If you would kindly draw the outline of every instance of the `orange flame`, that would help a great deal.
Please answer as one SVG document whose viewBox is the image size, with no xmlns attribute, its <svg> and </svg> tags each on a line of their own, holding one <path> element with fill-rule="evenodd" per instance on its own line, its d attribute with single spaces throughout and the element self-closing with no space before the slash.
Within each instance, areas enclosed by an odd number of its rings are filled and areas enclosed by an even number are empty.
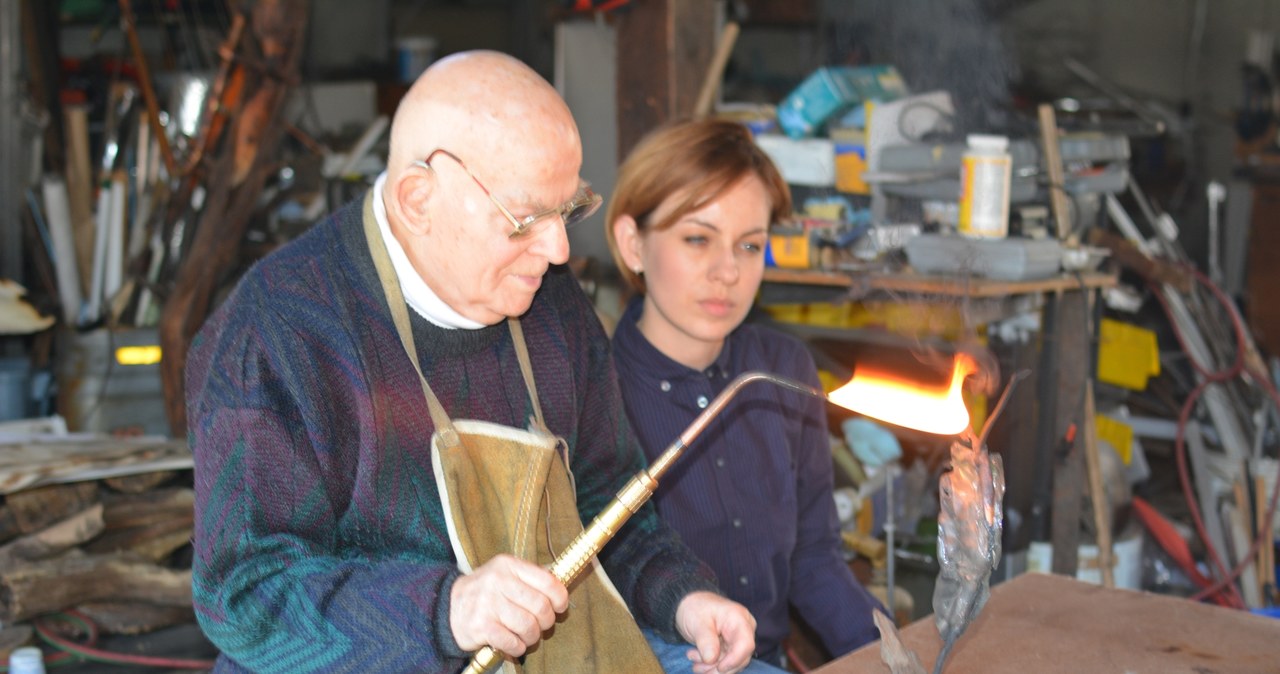
<svg viewBox="0 0 1280 674">
<path fill-rule="evenodd" d="M 959 434 L 969 426 L 970 419 L 962 398 L 962 385 L 967 376 L 977 371 L 976 363 L 964 353 L 956 353 L 949 385 L 924 385 L 886 370 L 877 370 L 874 365 L 859 365 L 851 381 L 830 393 L 829 398 L 833 403 L 867 416 L 896 425 L 930 433 L 945 435 Z"/>
</svg>

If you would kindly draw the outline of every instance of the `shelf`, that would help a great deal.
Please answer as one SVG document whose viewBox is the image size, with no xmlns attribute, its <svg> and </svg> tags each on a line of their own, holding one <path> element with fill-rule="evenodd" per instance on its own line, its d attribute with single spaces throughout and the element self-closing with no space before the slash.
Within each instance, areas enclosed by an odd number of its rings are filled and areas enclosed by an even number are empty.
<svg viewBox="0 0 1280 674">
<path fill-rule="evenodd" d="M 911 272 L 886 273 L 882 272 L 837 272 L 767 268 L 764 273 L 764 283 L 835 288 L 858 288 L 870 291 L 886 291 L 960 297 L 1001 297 L 1012 295 L 1115 287 L 1117 275 L 1095 271 L 1083 272 L 1078 275 L 1066 274 L 1046 278 L 1012 281 L 970 277 L 922 275 Z"/>
</svg>

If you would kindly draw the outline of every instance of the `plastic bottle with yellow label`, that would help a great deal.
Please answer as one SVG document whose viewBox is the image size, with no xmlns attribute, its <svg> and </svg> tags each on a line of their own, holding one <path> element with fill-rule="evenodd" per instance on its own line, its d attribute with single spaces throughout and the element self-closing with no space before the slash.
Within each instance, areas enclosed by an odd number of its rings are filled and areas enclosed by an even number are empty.
<svg viewBox="0 0 1280 674">
<path fill-rule="evenodd" d="M 975 134 L 967 136 L 967 149 L 962 158 L 960 206 L 957 230 L 963 235 L 978 238 L 1004 238 L 1008 232 L 1012 159 L 1008 151 L 1008 138 L 1001 136 Z"/>
</svg>

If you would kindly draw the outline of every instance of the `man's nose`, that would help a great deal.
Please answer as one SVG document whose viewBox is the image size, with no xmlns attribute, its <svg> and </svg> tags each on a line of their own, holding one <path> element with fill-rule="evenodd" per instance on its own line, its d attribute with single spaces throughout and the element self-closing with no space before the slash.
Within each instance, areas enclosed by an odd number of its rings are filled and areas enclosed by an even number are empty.
<svg viewBox="0 0 1280 674">
<path fill-rule="evenodd" d="M 535 240 L 531 250 L 543 256 L 552 264 L 562 264 L 568 261 L 570 252 L 570 246 L 565 225 L 561 216 L 556 216 L 552 221 L 547 223 L 543 230 L 535 234 Z"/>
</svg>

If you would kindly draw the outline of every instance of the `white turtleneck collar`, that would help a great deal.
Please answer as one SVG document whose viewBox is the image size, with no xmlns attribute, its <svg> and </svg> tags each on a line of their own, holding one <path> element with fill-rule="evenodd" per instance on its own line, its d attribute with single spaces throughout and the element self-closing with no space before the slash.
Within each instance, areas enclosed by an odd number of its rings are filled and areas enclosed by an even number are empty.
<svg viewBox="0 0 1280 674">
<path fill-rule="evenodd" d="M 466 329 L 473 330 L 485 327 L 482 323 L 466 318 L 450 307 L 431 289 L 413 267 L 400 243 L 391 233 L 382 191 L 388 174 L 384 171 L 376 180 L 373 189 L 374 193 L 373 208 L 375 219 L 400 284 L 401 289 L 408 305 L 429 322 L 447 329 Z"/>
</svg>

